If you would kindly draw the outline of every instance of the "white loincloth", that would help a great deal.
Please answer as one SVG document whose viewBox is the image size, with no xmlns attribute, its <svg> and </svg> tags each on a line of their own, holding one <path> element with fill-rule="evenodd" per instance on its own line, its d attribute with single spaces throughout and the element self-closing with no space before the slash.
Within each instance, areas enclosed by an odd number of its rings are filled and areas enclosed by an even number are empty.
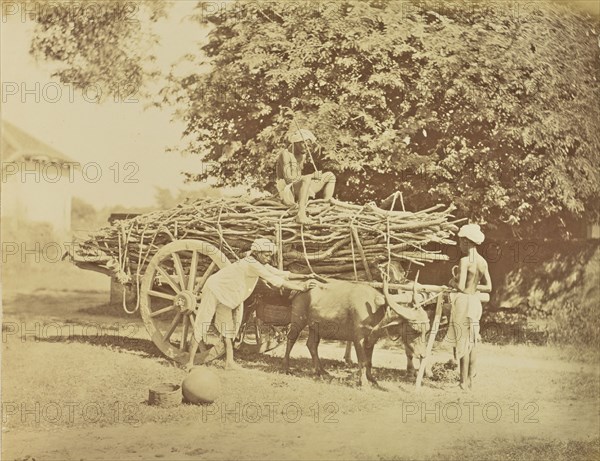
<svg viewBox="0 0 600 461">
<path fill-rule="evenodd" d="M 482 305 L 480 299 L 479 293 L 470 294 L 460 293 L 451 293 L 450 297 L 452 304 L 450 323 L 446 338 L 450 345 L 456 348 L 455 357 L 458 360 L 471 351 L 478 341 L 480 328 L 479 323 L 482 313 Z"/>
<path fill-rule="evenodd" d="M 236 337 L 242 322 L 243 312 L 243 307 L 241 306 L 233 309 L 219 302 L 214 293 L 206 286 L 202 292 L 201 301 L 196 312 L 196 317 L 194 325 L 194 334 L 195 338 L 199 343 L 202 339 L 206 344 L 208 341 L 208 330 L 212 323 L 214 317 L 214 324 L 216 328 L 223 337 L 233 339 Z"/>
</svg>

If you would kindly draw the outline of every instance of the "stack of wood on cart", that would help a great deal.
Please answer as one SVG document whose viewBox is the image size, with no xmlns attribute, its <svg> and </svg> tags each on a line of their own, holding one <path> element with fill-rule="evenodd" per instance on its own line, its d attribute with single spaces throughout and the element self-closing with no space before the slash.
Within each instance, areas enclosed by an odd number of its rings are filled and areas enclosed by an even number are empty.
<svg viewBox="0 0 600 461">
<path fill-rule="evenodd" d="M 130 281 L 136 275 L 143 274 L 145 267 L 156 252 L 165 245 L 175 240 L 192 239 L 211 243 L 218 248 L 232 261 L 242 257 L 256 237 L 270 238 L 280 249 L 276 263 L 282 268 L 301 273 L 311 273 L 338 278 L 368 281 L 379 279 L 378 265 L 390 261 L 397 261 L 420 265 L 430 261 L 448 259 L 440 252 L 443 245 L 455 243 L 451 238 L 458 228 L 452 214 L 453 208 L 442 205 L 419 211 L 390 211 L 379 208 L 375 204 L 358 205 L 340 201 L 311 201 L 306 211 L 315 223 L 309 226 L 301 226 L 295 222 L 296 211 L 271 200 L 214 199 L 208 198 L 184 204 L 170 210 L 153 212 L 117 222 L 92 234 L 88 239 L 78 245 L 74 260 L 103 269 L 110 269 L 124 281 Z"/>
</svg>

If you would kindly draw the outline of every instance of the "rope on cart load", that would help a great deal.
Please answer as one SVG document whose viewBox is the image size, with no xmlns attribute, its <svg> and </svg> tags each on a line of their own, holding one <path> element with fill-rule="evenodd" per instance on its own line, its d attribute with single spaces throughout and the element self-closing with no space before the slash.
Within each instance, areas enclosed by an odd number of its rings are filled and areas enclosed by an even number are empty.
<svg viewBox="0 0 600 461">
<path fill-rule="evenodd" d="M 283 229 L 282 231 L 283 223 L 283 217 L 288 213 L 286 212 L 280 215 L 278 223 L 276 229 L 276 244 L 277 248 L 278 266 L 278 270 L 283 270 Z"/>
<path fill-rule="evenodd" d="M 350 232 L 350 240 L 352 253 L 353 271 L 354 269 L 355 280 L 358 281 L 358 276 L 356 264 L 356 257 L 354 245 L 355 243 L 355 234 L 358 235 L 354 224 L 356 219 L 360 214 L 364 210 L 365 206 L 361 206 L 355 214 L 353 215 L 349 224 Z M 356 242 L 357 246 L 360 244 L 357 238 Z M 371 275 L 370 274 L 367 267 L 367 276 Z M 361 256 L 364 258 L 364 251 Z M 365 261 L 363 258 L 363 262 Z"/>
<path fill-rule="evenodd" d="M 309 269 L 311 274 L 315 273 L 310 263 L 307 252 L 304 236 L 304 225 L 300 225 L 301 233 L 301 238 L 305 260 Z"/>
<path fill-rule="evenodd" d="M 224 205 L 224 203 L 222 203 L 220 207 L 218 216 L 217 221 L 217 231 L 219 235 L 220 242 L 220 246 L 219 250 L 221 251 L 224 244 L 232 255 L 237 259 L 235 260 L 240 260 L 237 254 L 231 247 L 225 239 L 223 234 L 223 230 L 220 222 Z"/>
<path fill-rule="evenodd" d="M 127 309 L 126 294 L 126 289 L 123 290 L 123 301 L 122 305 L 124 310 L 127 314 L 133 314 L 139 310 L 140 304 L 140 288 L 141 280 L 140 269 L 142 265 L 141 260 L 143 249 L 143 241 L 147 226 L 142 230 L 140 241 L 140 250 L 138 256 L 138 262 L 136 270 L 136 274 L 134 282 L 136 286 L 136 303 L 135 307 L 131 310 Z M 132 229 L 133 225 L 129 228 Z M 159 232 L 157 231 L 155 235 Z"/>
</svg>

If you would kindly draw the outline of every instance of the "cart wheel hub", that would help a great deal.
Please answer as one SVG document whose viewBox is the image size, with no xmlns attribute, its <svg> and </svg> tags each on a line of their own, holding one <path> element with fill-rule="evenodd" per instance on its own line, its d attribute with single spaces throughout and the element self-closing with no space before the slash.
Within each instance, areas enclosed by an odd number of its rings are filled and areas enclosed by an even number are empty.
<svg viewBox="0 0 600 461">
<path fill-rule="evenodd" d="M 174 305 L 183 313 L 191 311 L 195 311 L 196 305 L 196 296 L 193 292 L 185 290 L 181 292 L 176 295 L 174 301 Z"/>
</svg>

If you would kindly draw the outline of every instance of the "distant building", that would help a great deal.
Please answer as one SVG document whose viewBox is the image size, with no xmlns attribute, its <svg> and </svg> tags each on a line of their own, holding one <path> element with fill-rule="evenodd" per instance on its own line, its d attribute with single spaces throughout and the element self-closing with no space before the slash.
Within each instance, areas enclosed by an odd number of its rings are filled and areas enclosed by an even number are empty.
<svg viewBox="0 0 600 461">
<path fill-rule="evenodd" d="M 1 202 L 0 210 L 3 223 L 14 229 L 30 228 L 45 223 L 50 226 L 55 236 L 68 236 L 71 231 L 71 208 L 73 181 L 76 163 L 70 158 L 8 122 L 2 120 L 0 133 L 2 165 Z"/>
</svg>

